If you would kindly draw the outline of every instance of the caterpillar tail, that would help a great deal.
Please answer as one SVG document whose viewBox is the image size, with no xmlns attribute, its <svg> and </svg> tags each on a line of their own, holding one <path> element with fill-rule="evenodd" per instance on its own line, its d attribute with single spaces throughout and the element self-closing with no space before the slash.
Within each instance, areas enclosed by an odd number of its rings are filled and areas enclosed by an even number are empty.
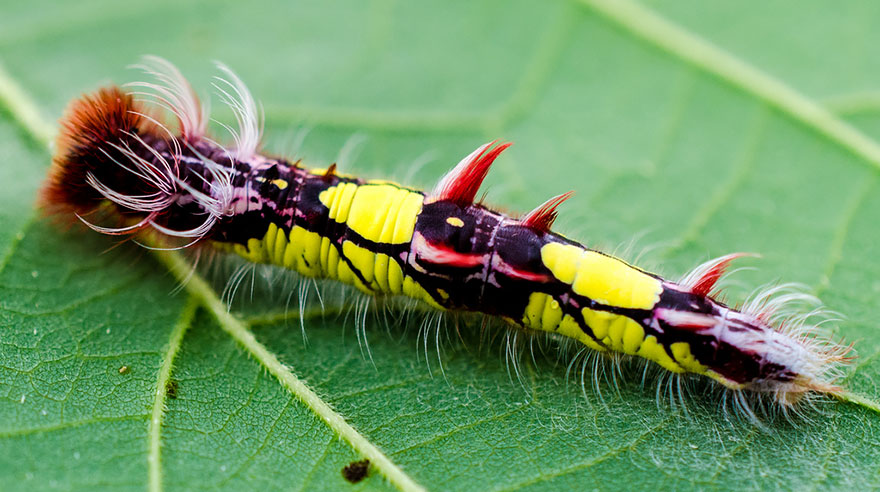
<svg viewBox="0 0 880 492">
<path fill-rule="evenodd" d="M 646 359 L 673 373 L 704 375 L 733 390 L 769 394 L 786 407 L 811 394 L 842 394 L 837 382 L 853 348 L 833 341 L 812 320 L 817 311 L 797 311 L 813 299 L 782 286 L 769 289 L 738 308 L 725 305 L 716 288 L 731 262 L 743 254 L 733 254 L 705 263 L 678 282 L 664 279 L 551 231 L 559 207 L 572 193 L 555 196 L 523 216 L 511 217 L 474 200 L 491 164 L 510 144 L 486 143 L 464 158 L 428 193 L 387 181 L 367 180 L 338 173 L 335 166 L 317 170 L 259 152 L 259 119 L 248 89 L 227 67 L 218 87 L 240 124 L 232 133 L 233 144 L 225 148 L 206 135 L 206 117 L 192 88 L 172 64 L 157 58 L 146 58 L 143 67 L 156 81 L 131 84 L 132 89 L 107 88 L 75 101 L 62 121 L 57 154 L 42 193 L 43 208 L 58 217 L 76 217 L 98 232 L 115 235 L 154 234 L 171 247 L 211 248 L 234 253 L 252 262 L 278 265 L 308 277 L 335 279 L 373 296 L 407 296 L 440 310 L 469 311 L 497 317 L 520 329 L 552 333 L 575 340 L 594 351 L 625 354 Z M 168 126 L 158 108 L 169 109 L 177 124 Z"/>
</svg>

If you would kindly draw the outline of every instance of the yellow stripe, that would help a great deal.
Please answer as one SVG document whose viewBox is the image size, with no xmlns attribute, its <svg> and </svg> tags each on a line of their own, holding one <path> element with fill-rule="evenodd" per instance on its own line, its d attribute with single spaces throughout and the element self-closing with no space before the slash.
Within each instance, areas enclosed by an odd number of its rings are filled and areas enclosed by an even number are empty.
<svg viewBox="0 0 880 492">
<path fill-rule="evenodd" d="M 609 306 L 633 309 L 651 309 L 657 303 L 663 286 L 659 280 L 618 259 L 595 252 L 575 245 L 552 242 L 542 246 L 541 253 L 543 263 L 559 281 L 572 285 L 573 292 Z"/>
</svg>

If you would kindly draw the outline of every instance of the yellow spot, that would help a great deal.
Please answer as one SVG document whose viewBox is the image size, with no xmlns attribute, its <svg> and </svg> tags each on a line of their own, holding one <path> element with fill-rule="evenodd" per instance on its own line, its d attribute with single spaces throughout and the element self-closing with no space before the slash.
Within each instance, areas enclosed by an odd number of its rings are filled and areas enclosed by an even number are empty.
<svg viewBox="0 0 880 492">
<path fill-rule="evenodd" d="M 287 188 L 289 183 L 285 180 L 281 179 L 276 179 L 270 182 L 278 188 L 278 189 L 283 190 Z"/>
<path fill-rule="evenodd" d="M 444 300 L 448 300 L 449 299 L 449 295 L 448 292 L 443 289 L 439 288 L 437 288 L 437 292 Z"/>
<path fill-rule="evenodd" d="M 551 242 L 541 248 L 542 261 L 558 280 L 572 285 L 572 289 L 576 293 L 606 305 L 634 309 L 650 309 L 657 302 L 663 286 L 659 280 L 618 259 L 573 245 Z"/>
<path fill-rule="evenodd" d="M 445 221 L 449 224 L 455 227 L 463 227 L 464 223 L 463 220 L 457 217 L 450 217 Z"/>
</svg>

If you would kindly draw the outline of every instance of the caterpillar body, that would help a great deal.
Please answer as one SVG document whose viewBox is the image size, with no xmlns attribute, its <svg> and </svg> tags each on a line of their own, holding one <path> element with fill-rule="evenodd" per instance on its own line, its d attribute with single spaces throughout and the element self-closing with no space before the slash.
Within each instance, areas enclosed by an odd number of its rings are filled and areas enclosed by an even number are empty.
<svg viewBox="0 0 880 492">
<path fill-rule="evenodd" d="M 339 280 L 373 296 L 406 296 L 441 310 L 469 311 L 499 317 L 518 329 L 558 334 L 599 352 L 618 353 L 644 358 L 674 373 L 704 375 L 733 390 L 769 395 L 786 408 L 809 395 L 843 391 L 835 383 L 852 347 L 836 343 L 809 322 L 811 313 L 794 315 L 789 308 L 806 297 L 772 288 L 737 310 L 719 300 L 715 287 L 731 261 L 743 255 L 733 254 L 702 264 L 680 282 L 669 281 L 550 231 L 560 205 L 571 193 L 556 196 L 522 217 L 510 217 L 474 201 L 492 162 L 510 145 L 485 144 L 463 159 L 428 193 L 387 181 L 366 180 L 337 173 L 335 167 L 312 169 L 258 152 L 260 131 L 254 101 L 244 84 L 226 67 L 215 85 L 237 116 L 239 130 L 231 130 L 235 144 L 226 148 L 206 136 L 206 117 L 193 90 L 173 64 L 148 56 L 142 66 L 156 81 L 130 84 L 126 90 L 113 86 L 75 101 L 63 120 L 57 151 L 41 200 L 48 212 L 77 218 L 104 234 L 125 235 L 150 231 L 172 241 L 231 252 L 253 262 L 277 265 L 306 276 Z M 173 113 L 177 121 L 176 132 L 164 125 L 155 105 Z"/>
</svg>

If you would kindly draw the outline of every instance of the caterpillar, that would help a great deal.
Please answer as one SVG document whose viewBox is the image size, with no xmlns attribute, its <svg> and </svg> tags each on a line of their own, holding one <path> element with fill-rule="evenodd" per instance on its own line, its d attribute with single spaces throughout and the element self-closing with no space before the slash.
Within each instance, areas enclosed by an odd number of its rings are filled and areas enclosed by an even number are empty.
<svg viewBox="0 0 880 492">
<path fill-rule="evenodd" d="M 510 144 L 486 143 L 462 159 L 431 191 L 424 192 L 389 181 L 363 179 L 338 172 L 335 164 L 319 170 L 259 152 L 261 129 L 255 100 L 239 77 L 221 63 L 215 88 L 235 115 L 239 128 L 229 128 L 234 143 L 226 147 L 206 135 L 207 117 L 192 87 L 174 65 L 158 57 L 146 57 L 140 67 L 154 80 L 104 88 L 74 101 L 62 119 L 56 154 L 40 198 L 48 214 L 80 220 L 97 232 L 112 235 L 153 234 L 171 248 L 208 248 L 238 255 L 249 261 L 283 267 L 306 277 L 333 279 L 374 297 L 406 296 L 438 310 L 473 312 L 499 318 L 515 329 L 551 333 L 598 352 L 639 357 L 672 373 L 702 375 L 739 394 L 763 395 L 789 409 L 809 395 L 841 394 L 842 388 L 836 384 L 851 356 L 852 345 L 835 342 L 810 320 L 816 312 L 796 312 L 809 296 L 778 286 L 765 291 L 740 307 L 727 306 L 719 296 L 718 283 L 740 252 L 708 261 L 677 282 L 652 274 L 615 257 L 587 247 L 551 230 L 559 207 L 572 193 L 555 196 L 520 218 L 498 212 L 475 199 L 492 163 Z M 164 114 L 172 115 L 177 125 L 166 126 Z"/>
</svg>

